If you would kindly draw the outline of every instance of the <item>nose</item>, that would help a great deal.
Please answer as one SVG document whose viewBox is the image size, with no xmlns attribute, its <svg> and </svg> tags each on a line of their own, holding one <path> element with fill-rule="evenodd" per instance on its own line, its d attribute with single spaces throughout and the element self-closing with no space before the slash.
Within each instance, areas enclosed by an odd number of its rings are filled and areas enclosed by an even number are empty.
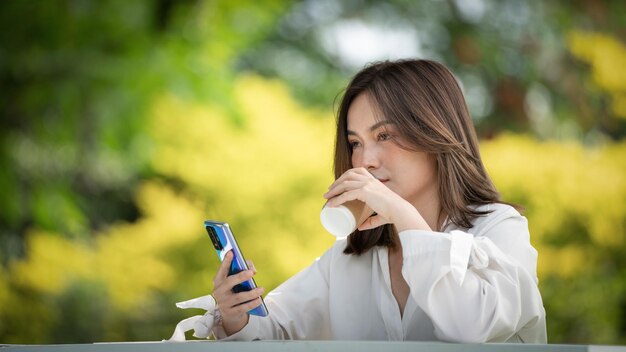
<svg viewBox="0 0 626 352">
<path fill-rule="evenodd" d="M 374 145 L 369 145 L 371 146 L 364 145 L 359 151 L 353 154 L 353 167 L 362 167 L 368 170 L 372 170 L 377 169 L 380 165 L 380 157 L 378 148 Z"/>
</svg>

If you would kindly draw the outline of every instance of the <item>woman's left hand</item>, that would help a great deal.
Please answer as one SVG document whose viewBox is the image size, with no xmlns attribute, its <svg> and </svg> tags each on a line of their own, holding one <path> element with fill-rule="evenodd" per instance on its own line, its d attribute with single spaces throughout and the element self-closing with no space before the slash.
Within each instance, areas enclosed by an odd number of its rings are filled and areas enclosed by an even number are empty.
<svg viewBox="0 0 626 352">
<path fill-rule="evenodd" d="M 398 232 L 410 229 L 417 229 L 430 230 L 429 226 L 414 206 L 383 184 L 364 168 L 354 168 L 347 171 L 343 174 L 329 187 L 329 191 L 324 194 L 324 198 L 329 199 L 327 206 L 335 207 L 352 200 L 358 200 L 363 202 L 377 214 L 368 218 L 363 224 L 359 226 L 359 230 L 365 230 L 374 228 L 389 223 L 394 224 Z"/>
</svg>

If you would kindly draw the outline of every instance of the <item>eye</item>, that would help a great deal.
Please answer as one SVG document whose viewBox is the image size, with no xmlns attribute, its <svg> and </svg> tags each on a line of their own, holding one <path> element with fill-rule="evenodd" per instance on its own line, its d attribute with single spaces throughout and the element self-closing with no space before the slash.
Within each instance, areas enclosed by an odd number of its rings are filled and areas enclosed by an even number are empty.
<svg viewBox="0 0 626 352">
<path fill-rule="evenodd" d="M 348 143 L 351 149 L 354 149 L 360 146 L 360 142 L 356 140 L 349 140 Z"/>
<path fill-rule="evenodd" d="M 384 141 L 392 139 L 392 135 L 386 132 L 380 132 L 382 133 L 378 134 L 378 140 L 380 141 Z"/>
</svg>

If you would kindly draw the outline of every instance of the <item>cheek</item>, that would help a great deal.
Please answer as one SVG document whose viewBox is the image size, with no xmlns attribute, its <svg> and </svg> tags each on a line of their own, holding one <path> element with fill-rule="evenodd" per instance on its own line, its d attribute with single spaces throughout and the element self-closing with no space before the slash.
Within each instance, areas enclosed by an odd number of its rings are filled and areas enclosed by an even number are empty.
<svg viewBox="0 0 626 352">
<path fill-rule="evenodd" d="M 405 174 L 405 182 L 407 181 L 412 182 L 415 186 L 420 188 L 425 187 L 429 187 L 436 181 L 437 177 L 436 170 L 434 165 L 431 161 L 424 158 L 418 158 L 413 160 L 411 169 Z"/>
<path fill-rule="evenodd" d="M 352 152 L 351 159 L 352 168 L 356 168 L 361 166 L 361 159 L 357 152 Z"/>
<path fill-rule="evenodd" d="M 431 164 L 430 163 L 425 166 L 422 173 L 422 176 L 424 180 L 424 187 L 429 188 L 437 188 L 438 186 L 438 176 L 435 167 Z"/>
<path fill-rule="evenodd" d="M 429 183 L 433 181 L 436 177 L 433 166 L 429 163 L 422 163 L 421 166 L 418 171 L 419 175 L 419 176 L 423 181 L 425 183 Z"/>
</svg>

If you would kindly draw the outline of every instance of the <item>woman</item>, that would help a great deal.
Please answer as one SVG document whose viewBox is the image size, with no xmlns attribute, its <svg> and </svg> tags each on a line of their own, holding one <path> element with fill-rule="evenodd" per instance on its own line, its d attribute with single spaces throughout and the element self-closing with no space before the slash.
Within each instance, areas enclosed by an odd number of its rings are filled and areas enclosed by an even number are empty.
<svg viewBox="0 0 626 352">
<path fill-rule="evenodd" d="M 530 245 L 527 221 L 512 207 L 502 202 L 481 161 L 476 134 L 460 88 L 451 72 L 439 63 L 425 60 L 404 60 L 371 64 L 356 75 L 347 88 L 338 111 L 336 144 L 334 162 L 336 180 L 324 196 L 332 207 L 357 198 L 376 212 L 345 240 L 339 240 L 317 261 L 268 294 L 265 300 L 270 317 L 249 316 L 246 311 L 260 304 L 261 289 L 243 293 L 232 293 L 231 287 L 254 276 L 254 270 L 227 277 L 230 256 L 223 263 L 214 280 L 214 295 L 222 318 L 212 329 L 217 338 L 242 340 L 267 339 L 418 340 L 438 340 L 460 342 L 546 342 L 545 313 L 537 285 L 536 268 L 537 251 Z"/>
</svg>

